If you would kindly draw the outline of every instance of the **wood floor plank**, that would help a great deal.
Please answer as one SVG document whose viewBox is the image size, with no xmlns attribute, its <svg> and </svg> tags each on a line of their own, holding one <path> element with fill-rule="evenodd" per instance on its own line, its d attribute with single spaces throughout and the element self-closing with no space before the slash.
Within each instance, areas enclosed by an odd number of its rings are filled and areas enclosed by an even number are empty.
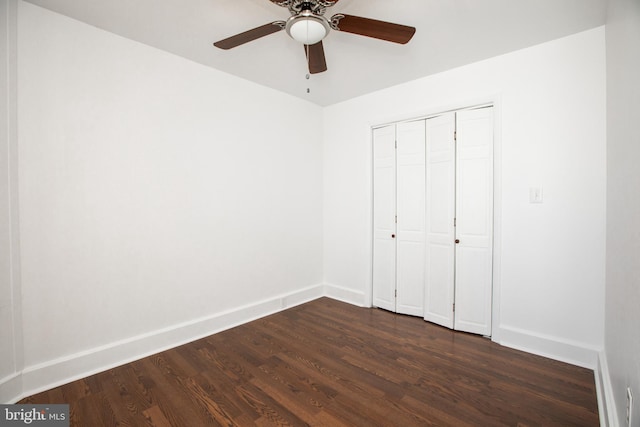
<svg viewBox="0 0 640 427">
<path fill-rule="evenodd" d="M 143 411 L 143 413 L 150 427 L 171 427 L 170 422 L 166 418 L 158 406 L 153 406 Z"/>
<path fill-rule="evenodd" d="M 322 298 L 276 314 L 24 399 L 22 403 L 70 403 L 71 426 L 144 426 L 148 427 L 217 426 L 326 426 L 331 427 L 378 426 L 597 426 L 599 422 L 593 371 L 500 346 L 483 337 L 452 331 L 414 317 L 393 314 L 383 310 L 361 308 L 326 298 Z"/>
</svg>

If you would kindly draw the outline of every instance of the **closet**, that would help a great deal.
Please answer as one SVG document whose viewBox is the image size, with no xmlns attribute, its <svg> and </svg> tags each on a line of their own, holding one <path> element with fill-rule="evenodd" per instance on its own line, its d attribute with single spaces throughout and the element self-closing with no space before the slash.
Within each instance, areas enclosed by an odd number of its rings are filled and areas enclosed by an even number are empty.
<svg viewBox="0 0 640 427">
<path fill-rule="evenodd" d="M 491 335 L 493 242 L 493 108 L 488 106 L 446 113 L 424 119 L 382 126 L 373 130 L 373 305 L 391 311 L 423 317 L 427 320 L 450 328 L 485 335 Z"/>
</svg>

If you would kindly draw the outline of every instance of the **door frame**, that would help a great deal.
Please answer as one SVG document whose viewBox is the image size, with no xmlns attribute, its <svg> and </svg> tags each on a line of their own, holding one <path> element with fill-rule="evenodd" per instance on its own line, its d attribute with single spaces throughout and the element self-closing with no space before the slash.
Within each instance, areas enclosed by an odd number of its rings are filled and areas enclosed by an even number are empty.
<svg viewBox="0 0 640 427">
<path fill-rule="evenodd" d="M 492 262 L 493 272 L 491 322 L 491 341 L 500 342 L 500 314 L 502 239 L 502 135 L 502 105 L 500 93 L 477 98 L 454 104 L 428 107 L 423 111 L 398 117 L 389 117 L 370 122 L 368 128 L 369 160 L 368 164 L 369 170 L 369 205 L 368 232 L 369 242 L 368 246 L 369 252 L 368 260 L 369 264 L 368 273 L 368 292 L 366 289 L 364 305 L 368 307 L 373 307 L 373 173 L 373 129 L 398 123 L 426 119 L 451 112 L 478 108 L 491 105 L 494 109 L 493 184 L 493 258 Z"/>
</svg>

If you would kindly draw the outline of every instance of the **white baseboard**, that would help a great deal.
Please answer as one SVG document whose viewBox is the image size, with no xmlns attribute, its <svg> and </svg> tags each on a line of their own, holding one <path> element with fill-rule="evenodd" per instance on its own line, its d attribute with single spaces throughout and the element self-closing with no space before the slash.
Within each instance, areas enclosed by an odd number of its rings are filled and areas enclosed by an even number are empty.
<svg viewBox="0 0 640 427">
<path fill-rule="evenodd" d="M 616 427 L 620 426 L 618 417 L 613 390 L 611 382 L 606 355 L 605 351 L 600 351 L 598 355 L 598 362 L 595 372 L 596 384 L 596 388 L 598 400 L 598 406 L 601 426 L 610 427 Z"/>
<path fill-rule="evenodd" d="M 324 296 L 340 301 L 361 307 L 365 307 L 365 296 L 364 292 L 354 290 L 330 284 L 324 283 Z"/>
<path fill-rule="evenodd" d="M 5 385 L 0 382 L 0 401 L 13 403 L 24 397 L 62 385 L 94 374 L 210 335 L 324 296 L 324 286 L 319 284 L 307 288 L 205 317 L 117 342 L 40 364 L 27 367 L 11 381 L 18 383 L 17 392 L 12 392 L 12 384 L 7 384 L 5 393 Z"/>
<path fill-rule="evenodd" d="M 7 377 L 0 379 L 0 403 L 13 403 L 21 399 L 22 391 L 22 376 L 20 373 L 16 373 Z"/>
<path fill-rule="evenodd" d="M 534 332 L 506 326 L 500 326 L 498 333 L 493 335 L 500 337 L 494 341 L 502 345 L 571 364 L 595 370 L 597 363 L 600 349 L 594 348 L 584 344 L 560 339 L 556 337 L 542 335 Z"/>
</svg>

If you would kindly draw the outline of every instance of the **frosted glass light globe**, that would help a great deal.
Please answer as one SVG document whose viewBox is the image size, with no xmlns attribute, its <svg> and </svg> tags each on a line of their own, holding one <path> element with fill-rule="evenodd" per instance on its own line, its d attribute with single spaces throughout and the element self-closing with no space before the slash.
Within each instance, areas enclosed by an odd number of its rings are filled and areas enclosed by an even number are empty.
<svg viewBox="0 0 640 427">
<path fill-rule="evenodd" d="M 325 38 L 329 31 L 329 23 L 322 17 L 303 12 L 302 14 L 293 16 L 287 21 L 286 28 L 287 33 L 295 40 L 306 45 L 313 45 Z"/>
</svg>

